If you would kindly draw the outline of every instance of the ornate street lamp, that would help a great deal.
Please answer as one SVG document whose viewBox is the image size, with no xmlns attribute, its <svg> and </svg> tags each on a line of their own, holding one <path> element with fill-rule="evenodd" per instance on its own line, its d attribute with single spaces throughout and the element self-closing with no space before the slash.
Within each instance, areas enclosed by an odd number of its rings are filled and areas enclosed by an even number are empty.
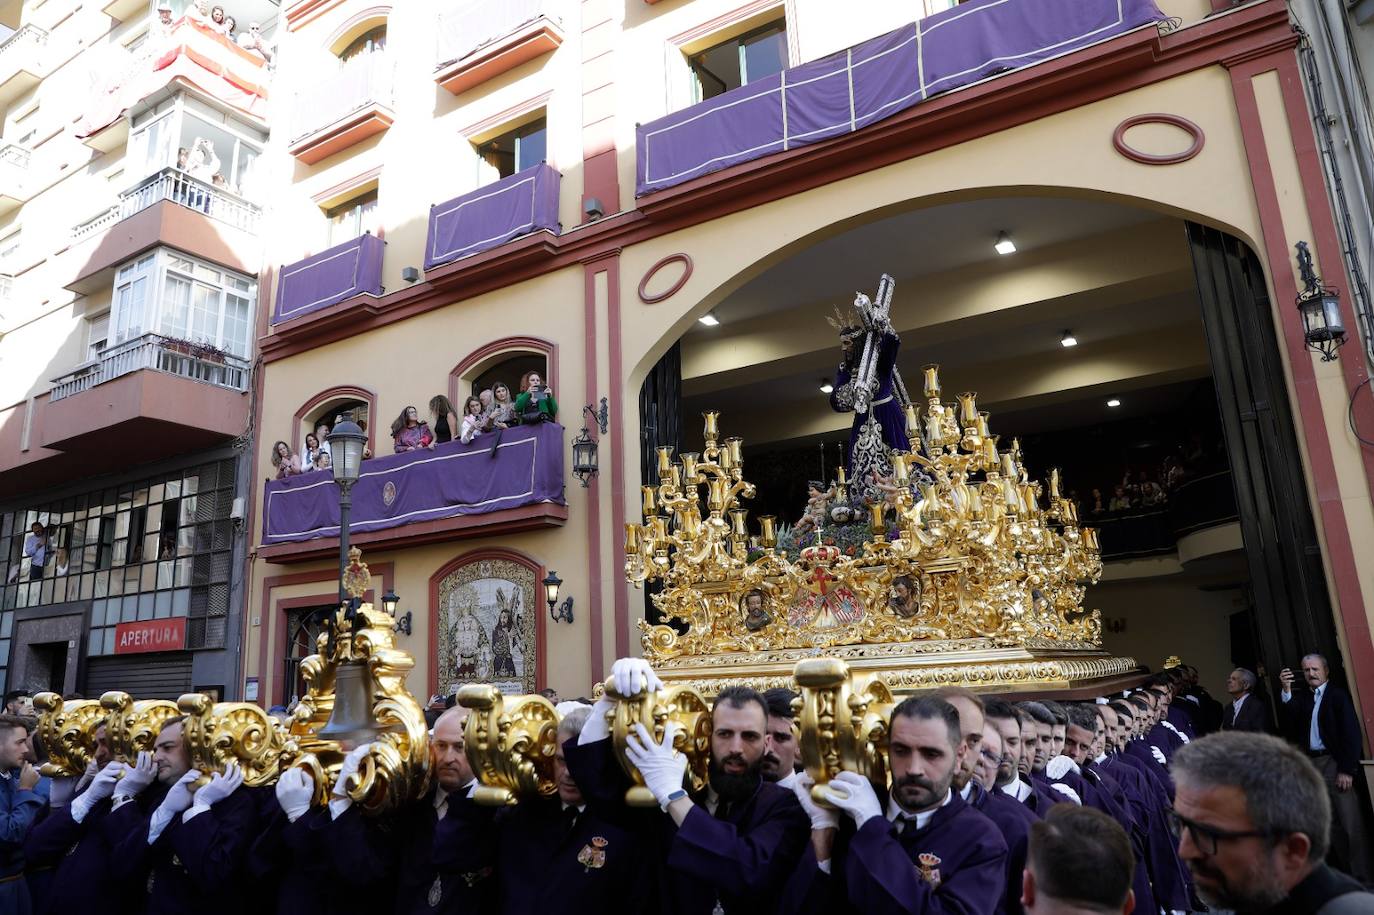
<svg viewBox="0 0 1374 915">
<path fill-rule="evenodd" d="M 1310 350 L 1320 353 L 1324 362 L 1334 361 L 1339 347 L 1345 344 L 1347 335 L 1340 312 L 1339 293 L 1334 289 L 1322 285 L 1320 278 L 1315 274 L 1308 244 L 1303 240 L 1296 244 L 1300 273 L 1305 288 L 1297 295 L 1296 303 L 1303 321 L 1305 343 Z"/>
<path fill-rule="evenodd" d="M 333 477 L 339 488 L 340 508 L 339 558 L 340 601 L 350 601 L 347 613 L 351 619 L 353 611 L 350 599 L 345 590 L 343 580 L 349 560 L 349 536 L 351 504 L 351 489 L 360 476 L 360 465 L 368 437 L 359 426 L 350 419 L 345 419 L 336 423 L 326 439 L 330 446 Z"/>
<path fill-rule="evenodd" d="M 579 434 L 572 442 L 573 456 L 573 472 L 579 479 L 583 488 L 587 488 L 591 477 L 597 476 L 599 472 L 598 451 L 598 442 L 590 437 L 588 426 L 584 425 Z M 602 397 L 599 410 L 590 405 L 584 405 L 584 412 L 597 424 L 602 435 L 607 434 L 608 424 L 608 411 L 607 398 Z"/>
</svg>

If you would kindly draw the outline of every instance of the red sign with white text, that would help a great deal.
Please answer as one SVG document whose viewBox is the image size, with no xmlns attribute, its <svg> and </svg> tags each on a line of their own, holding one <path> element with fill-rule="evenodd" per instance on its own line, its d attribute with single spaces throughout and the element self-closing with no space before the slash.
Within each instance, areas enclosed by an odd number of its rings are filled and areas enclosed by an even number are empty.
<svg viewBox="0 0 1374 915">
<path fill-rule="evenodd" d="M 186 640 L 186 619 L 182 617 L 123 623 L 116 626 L 115 654 L 125 654 L 170 651 L 184 649 Z"/>
</svg>

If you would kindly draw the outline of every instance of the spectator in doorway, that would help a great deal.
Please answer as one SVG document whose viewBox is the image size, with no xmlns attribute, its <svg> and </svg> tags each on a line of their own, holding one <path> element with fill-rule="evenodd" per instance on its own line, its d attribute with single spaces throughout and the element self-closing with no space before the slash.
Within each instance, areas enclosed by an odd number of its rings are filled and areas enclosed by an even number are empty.
<svg viewBox="0 0 1374 915">
<path fill-rule="evenodd" d="M 283 441 L 277 441 L 274 445 L 271 459 L 273 466 L 277 468 L 276 479 L 280 480 L 295 475 L 302 473 L 300 459 L 296 454 L 292 453 L 289 445 Z"/>
<path fill-rule="evenodd" d="M 302 451 L 302 459 L 305 466 L 316 467 L 318 457 L 322 452 L 321 444 L 319 436 L 314 433 L 307 433 L 305 440 L 305 446 Z"/>
<path fill-rule="evenodd" d="M 1122 511 L 1127 510 L 1133 506 L 1125 485 L 1117 485 L 1109 504 L 1109 511 Z"/>
<path fill-rule="evenodd" d="M 1256 731 L 1269 733 L 1273 730 L 1272 713 L 1264 696 L 1253 694 L 1259 679 L 1254 673 L 1245 668 L 1237 668 L 1227 677 L 1227 690 L 1233 698 L 1232 703 L 1226 708 L 1221 725 L 1222 730 Z"/>
<path fill-rule="evenodd" d="M 30 692 L 24 689 L 17 689 L 7 692 L 4 696 L 4 714 L 25 718 L 34 717 L 34 708 Z"/>
<path fill-rule="evenodd" d="M 509 387 L 503 382 L 498 382 L 492 387 L 493 399 L 491 417 L 491 429 L 505 429 L 515 425 L 519 422 Z"/>
<path fill-rule="evenodd" d="M 463 444 L 470 444 L 477 435 L 484 431 L 487 420 L 480 399 L 474 396 L 470 396 L 465 399 L 463 409 L 463 416 L 460 429 L 460 439 Z"/>
<path fill-rule="evenodd" d="M 457 415 L 452 404 L 445 395 L 440 394 L 433 397 L 429 403 L 429 408 L 433 421 L 433 427 L 436 443 L 445 443 L 451 441 L 458 434 L 459 426 Z"/>
<path fill-rule="evenodd" d="M 35 521 L 31 526 L 30 534 L 26 535 L 23 547 L 23 556 L 30 560 L 29 579 L 34 580 L 41 579 L 47 562 L 50 546 L 48 534 L 43 524 Z"/>
<path fill-rule="evenodd" d="M 520 395 L 516 399 L 514 408 L 522 423 L 535 423 L 556 419 L 558 407 L 551 388 L 545 386 L 539 373 L 532 371 L 526 373 L 522 378 Z"/>
<path fill-rule="evenodd" d="M 434 437 L 426 422 L 419 418 L 417 408 L 412 405 L 405 408 L 393 423 L 391 427 L 395 453 L 404 453 L 421 449 L 434 449 Z"/>
</svg>

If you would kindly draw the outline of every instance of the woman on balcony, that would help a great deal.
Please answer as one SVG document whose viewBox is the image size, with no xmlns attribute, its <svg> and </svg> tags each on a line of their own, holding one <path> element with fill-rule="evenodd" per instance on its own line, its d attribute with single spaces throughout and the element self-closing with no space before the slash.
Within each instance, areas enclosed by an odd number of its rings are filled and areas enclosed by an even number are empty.
<svg viewBox="0 0 1374 915">
<path fill-rule="evenodd" d="M 427 423 L 419 418 L 417 407 L 407 406 L 392 424 L 391 431 L 393 437 L 395 453 L 403 453 L 423 449 L 434 449 L 434 437 Z"/>
<path fill-rule="evenodd" d="M 457 416 L 453 405 L 445 395 L 440 394 L 433 397 L 429 403 L 429 409 L 433 418 L 433 427 L 436 443 L 444 443 L 452 441 L 459 427 Z"/>
<path fill-rule="evenodd" d="M 470 396 L 464 400 L 464 413 L 460 433 L 460 439 L 463 444 L 470 444 L 477 435 L 482 433 L 486 427 L 488 419 L 479 396 Z"/>
<path fill-rule="evenodd" d="M 548 420 L 555 420 L 558 408 L 551 389 L 544 385 L 538 372 L 531 371 L 526 373 L 522 379 L 521 386 L 522 393 L 516 399 L 514 408 L 522 423 L 536 423 Z"/>
<path fill-rule="evenodd" d="M 498 382 L 493 387 L 493 403 L 490 417 L 492 429 L 504 429 L 512 427 L 518 423 L 518 417 L 509 387 L 503 382 Z"/>
<path fill-rule="evenodd" d="M 302 469 L 299 457 L 291 451 L 290 446 L 283 441 L 278 441 L 274 444 L 271 458 L 273 466 L 277 468 L 276 479 L 281 480 L 291 476 L 301 474 Z"/>
</svg>

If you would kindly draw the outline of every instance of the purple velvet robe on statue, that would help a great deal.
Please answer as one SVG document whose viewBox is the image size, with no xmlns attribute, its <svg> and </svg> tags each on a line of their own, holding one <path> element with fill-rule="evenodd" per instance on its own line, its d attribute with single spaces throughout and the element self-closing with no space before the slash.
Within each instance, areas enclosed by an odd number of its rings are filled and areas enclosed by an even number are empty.
<svg viewBox="0 0 1374 915">
<path fill-rule="evenodd" d="M 905 431 L 905 414 L 894 392 L 894 373 L 900 341 L 895 333 L 889 332 L 880 339 L 876 370 L 879 386 L 873 398 L 871 411 L 855 412 L 846 455 L 846 462 L 850 479 L 858 484 L 874 465 L 875 455 L 865 453 L 859 445 L 862 430 L 871 413 L 880 428 L 881 442 L 890 450 L 910 450 L 910 444 Z M 835 412 L 849 412 L 854 409 L 852 400 L 848 400 L 845 385 L 849 384 L 857 367 L 843 362 L 838 369 L 830 402 Z M 880 473 L 891 475 L 890 458 L 886 458 L 880 465 Z M 856 347 L 852 358 L 857 362 L 861 357 L 861 347 Z"/>
</svg>

